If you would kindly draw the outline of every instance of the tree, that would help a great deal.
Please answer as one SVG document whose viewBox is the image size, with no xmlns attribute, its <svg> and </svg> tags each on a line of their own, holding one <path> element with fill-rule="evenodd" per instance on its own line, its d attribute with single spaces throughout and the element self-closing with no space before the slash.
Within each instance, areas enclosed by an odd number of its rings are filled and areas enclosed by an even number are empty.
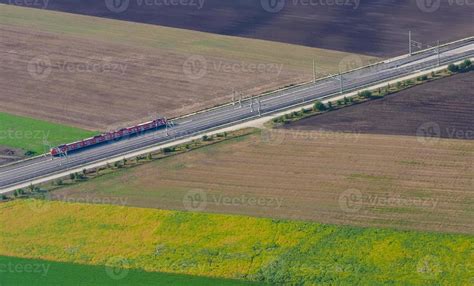
<svg viewBox="0 0 474 286">
<path fill-rule="evenodd" d="M 448 70 L 453 73 L 455 73 L 459 71 L 459 67 L 458 66 L 454 64 L 450 64 L 448 67 Z"/>
<path fill-rule="evenodd" d="M 327 109 L 326 104 L 325 106 L 322 102 L 318 101 L 314 104 L 313 110 L 314 109 L 316 111 L 326 111 Z"/>
<path fill-rule="evenodd" d="M 344 104 L 345 104 L 349 103 L 349 99 L 346 97 L 344 97 L 343 100 L 344 100 Z"/>
<path fill-rule="evenodd" d="M 56 181 L 56 185 L 58 185 L 59 186 L 63 184 L 63 181 L 61 179 L 57 179 Z"/>
<path fill-rule="evenodd" d="M 209 137 L 207 135 L 203 135 L 205 136 L 202 136 L 202 141 L 208 141 Z"/>
<path fill-rule="evenodd" d="M 337 100 L 337 105 L 340 106 L 344 104 L 344 101 L 342 100 Z"/>
<path fill-rule="evenodd" d="M 372 96 L 372 92 L 368 90 L 365 90 L 361 92 L 360 95 L 362 97 L 367 98 L 371 98 Z"/>
<path fill-rule="evenodd" d="M 150 160 L 150 162 L 153 158 L 151 153 L 148 153 L 147 156 L 147 160 Z"/>
<path fill-rule="evenodd" d="M 333 105 L 332 102 L 329 101 L 327 104 L 328 110 L 332 110 L 333 109 Z"/>
</svg>

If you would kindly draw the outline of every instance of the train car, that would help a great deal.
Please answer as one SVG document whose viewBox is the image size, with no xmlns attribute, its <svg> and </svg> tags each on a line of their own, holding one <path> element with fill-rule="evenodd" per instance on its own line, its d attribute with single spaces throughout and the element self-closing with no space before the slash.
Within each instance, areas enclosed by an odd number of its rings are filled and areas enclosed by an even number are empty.
<svg viewBox="0 0 474 286">
<path fill-rule="evenodd" d="M 121 139 L 128 136 L 135 135 L 139 133 L 164 126 L 167 124 L 167 120 L 164 118 L 160 118 L 155 120 L 130 127 L 121 129 L 117 131 L 104 133 L 96 136 L 79 141 L 61 145 L 50 149 L 50 153 L 52 156 L 56 156 L 64 154 L 97 145 L 103 143 Z"/>
</svg>

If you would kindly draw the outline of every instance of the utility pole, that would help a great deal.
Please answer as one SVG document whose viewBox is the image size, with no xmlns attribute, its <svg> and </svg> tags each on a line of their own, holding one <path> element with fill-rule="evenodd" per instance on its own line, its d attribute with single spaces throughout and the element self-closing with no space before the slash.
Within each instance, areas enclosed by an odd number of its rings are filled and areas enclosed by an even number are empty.
<svg viewBox="0 0 474 286">
<path fill-rule="evenodd" d="M 233 88 L 232 93 L 232 103 L 234 107 L 235 105 L 235 91 Z"/>
<path fill-rule="evenodd" d="M 412 40 L 411 31 L 409 31 L 409 55 L 412 56 Z"/>
<path fill-rule="evenodd" d="M 254 112 L 253 103 L 254 101 L 252 97 L 250 100 L 250 104 L 251 112 L 253 113 Z"/>
<path fill-rule="evenodd" d="M 409 32 L 409 55 L 412 56 L 413 52 L 413 46 L 415 46 L 419 49 L 421 49 L 423 45 L 421 42 L 419 42 L 412 40 L 412 34 L 410 30 Z"/>
<path fill-rule="evenodd" d="M 260 117 L 261 115 L 261 103 L 260 98 L 257 99 L 258 107 L 257 105 L 258 109 L 258 113 Z"/>
<path fill-rule="evenodd" d="M 343 91 L 343 77 L 341 72 L 339 72 L 340 80 L 339 78 L 340 82 L 340 92 L 342 95 Z"/>
<path fill-rule="evenodd" d="M 242 94 L 239 94 L 239 105 L 241 109 L 242 107 Z"/>
<path fill-rule="evenodd" d="M 315 64 L 315 60 L 313 57 L 313 83 L 317 82 L 316 81 L 316 77 Z"/>
<path fill-rule="evenodd" d="M 439 68 L 440 65 L 440 42 L 438 39 L 437 44 L 437 64 Z"/>
</svg>

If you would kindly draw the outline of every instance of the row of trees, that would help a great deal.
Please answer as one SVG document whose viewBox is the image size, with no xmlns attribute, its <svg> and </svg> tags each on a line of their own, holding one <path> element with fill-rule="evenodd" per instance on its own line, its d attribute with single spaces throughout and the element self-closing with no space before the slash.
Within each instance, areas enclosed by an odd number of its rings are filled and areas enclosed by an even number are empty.
<svg viewBox="0 0 474 286">
<path fill-rule="evenodd" d="M 453 73 L 473 71 L 474 67 L 469 59 L 467 59 L 459 65 L 451 64 L 448 66 L 448 70 Z"/>
</svg>

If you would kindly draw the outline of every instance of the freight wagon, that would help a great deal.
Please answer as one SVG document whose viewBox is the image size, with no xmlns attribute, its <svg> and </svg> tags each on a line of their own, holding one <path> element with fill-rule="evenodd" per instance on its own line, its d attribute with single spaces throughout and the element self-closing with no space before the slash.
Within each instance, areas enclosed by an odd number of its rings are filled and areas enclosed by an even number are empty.
<svg viewBox="0 0 474 286">
<path fill-rule="evenodd" d="M 128 136 L 134 135 L 164 126 L 167 124 L 167 120 L 164 118 L 160 118 L 155 120 L 137 125 L 132 127 L 124 128 L 117 131 L 104 133 L 93 137 L 67 144 L 64 144 L 50 149 L 50 153 L 52 156 L 56 156 L 79 150 L 104 143 L 112 141 L 121 139 Z"/>
</svg>

